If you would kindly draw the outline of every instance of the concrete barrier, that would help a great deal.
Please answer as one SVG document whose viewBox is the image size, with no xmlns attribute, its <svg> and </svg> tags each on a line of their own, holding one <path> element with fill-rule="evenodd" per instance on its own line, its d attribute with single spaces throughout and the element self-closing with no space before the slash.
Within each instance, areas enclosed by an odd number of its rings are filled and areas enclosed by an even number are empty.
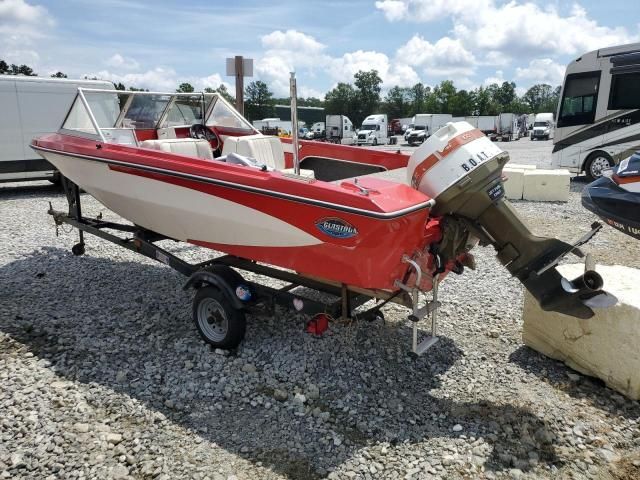
<svg viewBox="0 0 640 480">
<path fill-rule="evenodd" d="M 608 308 L 594 309 L 596 314 L 592 319 L 584 320 L 553 312 L 542 311 L 535 299 L 529 293 L 525 293 L 524 311 L 523 342 L 528 346 L 552 358 L 562 361 L 570 367 L 584 374 L 600 378 L 611 388 L 633 399 L 640 399 L 640 301 L 637 288 L 640 283 L 640 270 L 622 266 L 598 266 L 597 270 L 604 279 L 604 288 L 619 299 L 617 305 Z M 576 278 L 585 270 L 583 265 L 572 264 L 559 267 L 559 271 L 568 279 Z"/>
<path fill-rule="evenodd" d="M 568 170 L 548 170 L 537 169 L 533 170 L 525 170 L 523 181 L 523 199 L 534 201 L 568 201 L 570 188 L 570 174 Z"/>
<path fill-rule="evenodd" d="M 525 169 L 512 168 L 509 164 L 503 168 L 503 176 L 507 179 L 504 185 L 506 199 L 521 200 L 523 197 L 524 175 Z"/>
</svg>

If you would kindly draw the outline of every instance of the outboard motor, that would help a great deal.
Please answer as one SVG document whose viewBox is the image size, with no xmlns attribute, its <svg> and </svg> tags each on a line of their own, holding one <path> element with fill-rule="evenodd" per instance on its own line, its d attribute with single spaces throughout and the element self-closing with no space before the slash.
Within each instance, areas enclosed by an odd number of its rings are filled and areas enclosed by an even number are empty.
<svg viewBox="0 0 640 480">
<path fill-rule="evenodd" d="M 502 169 L 509 159 L 508 155 L 482 133 L 467 122 L 448 123 L 434 134 L 410 157 L 407 171 L 409 184 L 437 201 L 431 215 L 442 216 L 443 240 L 434 248 L 444 262 L 454 259 L 475 243 L 494 245 L 499 260 L 513 276 L 519 279 L 545 310 L 555 311 L 583 319 L 592 317 L 594 313 L 588 305 L 590 299 L 605 293 L 602 289 L 602 279 L 594 270 L 587 270 L 584 275 L 571 281 L 564 278 L 555 267 L 564 256 L 571 252 L 581 257 L 585 256 L 578 247 L 587 242 L 602 226 L 594 223 L 592 231 L 571 245 L 557 239 L 534 236 L 504 196 Z"/>
</svg>

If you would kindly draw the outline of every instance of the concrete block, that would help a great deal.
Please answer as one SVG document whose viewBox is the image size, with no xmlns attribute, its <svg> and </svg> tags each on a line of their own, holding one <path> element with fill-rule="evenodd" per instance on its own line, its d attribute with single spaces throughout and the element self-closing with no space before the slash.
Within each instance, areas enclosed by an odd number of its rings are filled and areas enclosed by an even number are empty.
<svg viewBox="0 0 640 480">
<path fill-rule="evenodd" d="M 525 170 L 521 169 L 515 169 L 508 165 L 503 168 L 503 176 L 507 178 L 504 184 L 506 199 L 522 200 L 523 196 L 524 174 Z"/>
<path fill-rule="evenodd" d="M 523 342 L 528 346 L 550 357 L 561 361 L 570 367 L 584 374 L 600 378 L 611 388 L 633 399 L 640 399 L 640 350 L 637 346 L 640 342 L 640 296 L 637 292 L 637 287 L 640 283 L 640 270 L 622 266 L 598 266 L 597 270 L 603 278 L 605 290 L 617 297 L 618 303 L 612 307 L 594 309 L 596 315 L 586 321 L 558 313 L 542 311 L 533 296 L 525 292 L 524 313 Z M 561 265 L 558 270 L 568 279 L 575 279 L 585 270 L 583 264 Z"/>
<path fill-rule="evenodd" d="M 534 201 L 568 201 L 570 188 L 570 174 L 568 170 L 548 170 L 537 169 L 533 170 L 525 170 L 524 174 L 523 199 Z"/>
</svg>

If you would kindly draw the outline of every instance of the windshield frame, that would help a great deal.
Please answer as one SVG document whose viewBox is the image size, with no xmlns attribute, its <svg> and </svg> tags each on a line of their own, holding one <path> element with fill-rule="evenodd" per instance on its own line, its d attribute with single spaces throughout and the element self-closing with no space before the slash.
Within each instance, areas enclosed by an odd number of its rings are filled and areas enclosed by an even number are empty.
<svg viewBox="0 0 640 480">
<path fill-rule="evenodd" d="M 217 92 L 167 92 L 129 91 L 113 89 L 96 89 L 79 87 L 76 96 L 65 116 L 58 131 L 65 134 L 99 140 L 109 143 L 102 130 L 156 130 L 163 129 L 171 110 L 175 105 L 177 100 L 181 98 L 201 98 L 203 108 L 200 109 L 203 113 L 201 123 L 212 129 L 219 128 L 245 132 L 249 134 L 259 133 L 254 126 Z M 134 126 L 123 126 L 135 98 L 145 96 L 169 97 L 153 124 L 138 127 Z M 116 96 L 120 110 L 112 124 L 100 126 L 88 100 L 87 95 L 93 95 Z M 82 106 L 96 133 L 83 131 L 78 129 L 64 127 L 73 110 Z M 215 107 L 218 102 L 222 103 L 239 124 L 243 125 L 247 128 L 211 124 L 211 118 Z M 166 128 L 186 127 L 192 125 L 167 125 Z"/>
</svg>

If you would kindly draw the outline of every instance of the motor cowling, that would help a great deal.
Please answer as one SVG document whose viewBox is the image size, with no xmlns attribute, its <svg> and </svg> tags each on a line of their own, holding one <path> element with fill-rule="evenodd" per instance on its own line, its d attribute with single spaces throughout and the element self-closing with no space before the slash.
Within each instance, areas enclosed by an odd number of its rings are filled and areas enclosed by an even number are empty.
<svg viewBox="0 0 640 480">
<path fill-rule="evenodd" d="M 431 211 L 432 215 L 442 217 L 443 236 L 441 242 L 432 248 L 445 262 L 455 260 L 471 243 L 470 238 L 477 237 L 482 244 L 492 244 L 496 250 L 498 259 L 529 291 L 539 302 L 543 309 L 555 311 L 581 318 L 590 318 L 594 312 L 583 302 L 603 292 L 599 288 L 569 292 L 562 285 L 563 277 L 555 268 L 558 259 L 570 252 L 582 254 L 575 246 L 553 238 L 534 236 L 519 215 L 505 198 L 502 170 L 510 157 L 479 130 L 466 122 L 449 123 L 431 136 L 414 152 L 409 161 L 407 171 L 407 180 L 415 188 L 435 199 L 436 205 Z"/>
</svg>

